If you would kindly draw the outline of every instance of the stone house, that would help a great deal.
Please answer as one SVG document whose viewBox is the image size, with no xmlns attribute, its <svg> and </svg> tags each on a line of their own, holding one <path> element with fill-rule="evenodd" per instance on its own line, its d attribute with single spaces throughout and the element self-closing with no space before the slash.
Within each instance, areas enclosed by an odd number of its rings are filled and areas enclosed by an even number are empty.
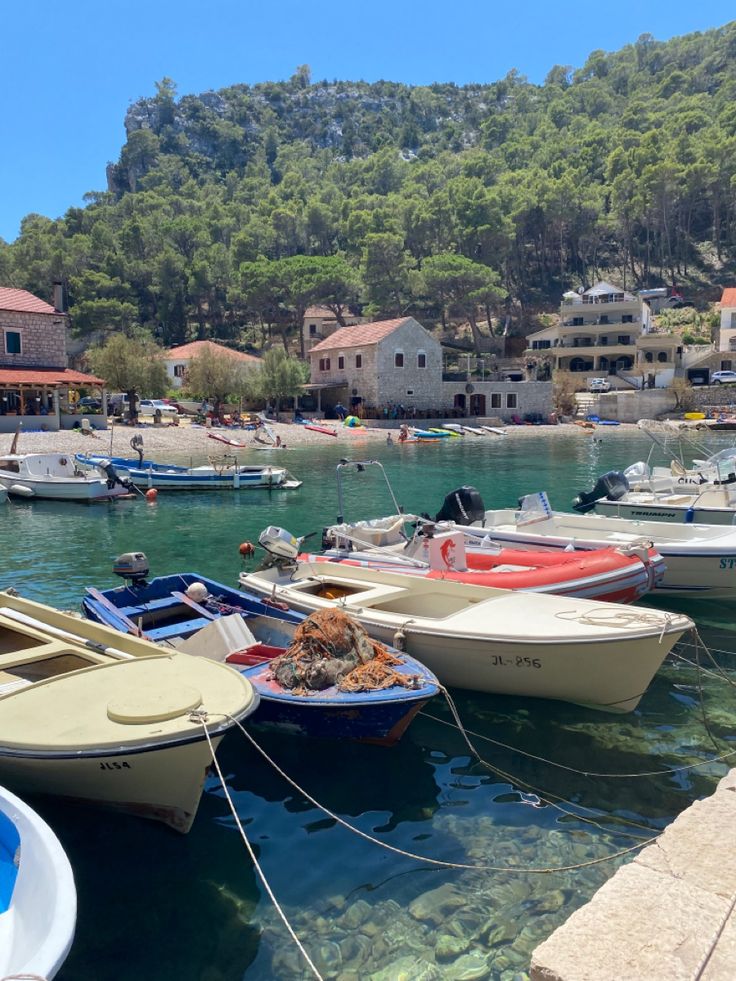
<svg viewBox="0 0 736 981">
<path fill-rule="evenodd" d="M 104 381 L 98 377 L 67 368 L 66 338 L 68 317 L 63 308 L 63 294 L 61 284 L 55 284 L 53 306 L 24 290 L 0 287 L 0 432 L 14 431 L 22 420 L 25 429 L 42 428 L 53 431 L 79 423 L 80 413 L 75 410 L 80 388 L 100 394 L 104 405 Z M 94 428 L 105 428 L 106 412 L 87 416 Z"/>
<path fill-rule="evenodd" d="M 311 381 L 305 388 L 318 396 L 318 409 L 341 402 L 354 413 L 381 418 L 387 408 L 403 406 L 406 415 L 446 417 L 455 414 L 506 419 L 531 413 L 547 416 L 551 412 L 552 388 L 551 383 L 471 380 L 470 372 L 445 373 L 443 369 L 443 350 L 441 344 L 411 316 L 397 319 L 345 327 L 316 344 L 310 351 Z"/>
<path fill-rule="evenodd" d="M 203 340 L 189 343 L 166 351 L 163 358 L 166 369 L 169 384 L 172 388 L 179 389 L 184 385 L 188 368 L 192 360 L 206 351 L 230 357 L 246 368 L 261 368 L 262 360 L 258 357 L 234 350 L 210 340 Z"/>
<path fill-rule="evenodd" d="M 316 305 L 307 308 L 304 315 L 302 329 L 302 340 L 303 350 L 306 356 L 315 345 L 335 333 L 341 326 L 333 311 L 327 307 Z M 364 322 L 364 318 L 352 315 L 346 312 L 342 316 L 346 326 L 352 326 Z"/>
</svg>

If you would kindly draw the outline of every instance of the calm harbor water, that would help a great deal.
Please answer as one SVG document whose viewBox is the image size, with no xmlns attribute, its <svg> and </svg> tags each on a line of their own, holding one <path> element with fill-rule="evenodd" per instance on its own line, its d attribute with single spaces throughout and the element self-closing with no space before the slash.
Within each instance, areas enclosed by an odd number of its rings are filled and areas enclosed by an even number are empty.
<svg viewBox="0 0 736 981">
<path fill-rule="evenodd" d="M 510 777 L 500 777 L 472 759 L 444 703 L 434 700 L 395 749 L 302 741 L 283 736 L 256 736 L 271 758 L 318 801 L 359 829 L 397 848 L 436 860 L 475 866 L 558 868 L 613 854 L 658 831 L 694 799 L 709 793 L 726 768 L 722 763 L 652 777 L 582 776 L 577 770 L 624 775 L 663 770 L 732 750 L 733 694 L 722 679 L 705 677 L 703 702 L 711 736 L 703 725 L 697 671 L 675 661 L 664 665 L 635 714 L 614 717 L 558 703 L 455 692 L 458 709 L 482 756 Z M 237 734 L 224 742 L 219 755 L 239 815 L 277 897 L 323 976 L 351 980 L 523 978 L 531 950 L 614 873 L 618 861 L 544 875 L 432 867 L 429 863 L 391 853 L 337 825 L 295 791 Z M 181 981 L 294 979 L 311 977 L 257 879 L 216 778 L 210 777 L 194 830 L 184 838 L 155 825 L 106 813 L 32 801 L 60 836 L 75 869 L 80 902 L 77 937 L 61 981 L 99 981 L 175 977 Z M 84 585 L 111 585 L 111 560 L 122 551 L 144 549 L 154 574 L 193 570 L 233 585 L 240 567 L 238 545 L 272 523 L 302 535 L 336 519 L 335 466 L 345 446 L 294 448 L 277 458 L 305 482 L 300 491 L 162 495 L 154 506 L 131 500 L 93 507 L 22 501 L 0 510 L 0 589 L 13 585 L 27 597 L 66 608 L 78 608 Z M 547 488 L 553 505 L 562 509 L 600 473 L 646 456 L 649 440 L 613 433 L 596 442 L 583 436 L 452 440 L 451 445 L 385 447 L 356 440 L 350 458 L 374 457 L 384 462 L 399 500 L 409 510 L 436 512 L 446 493 L 464 482 L 477 485 L 488 507 L 512 506 L 521 494 Z M 346 518 L 388 513 L 391 504 L 376 473 L 346 478 Z M 736 650 L 731 613 L 713 603 L 688 608 L 709 645 L 722 651 Z M 564 770 L 520 754 L 516 749 L 565 764 Z M 530 787 L 546 799 L 564 799 L 563 809 L 541 804 Z M 736 657 L 720 654 L 723 667 L 736 669 Z"/>
</svg>

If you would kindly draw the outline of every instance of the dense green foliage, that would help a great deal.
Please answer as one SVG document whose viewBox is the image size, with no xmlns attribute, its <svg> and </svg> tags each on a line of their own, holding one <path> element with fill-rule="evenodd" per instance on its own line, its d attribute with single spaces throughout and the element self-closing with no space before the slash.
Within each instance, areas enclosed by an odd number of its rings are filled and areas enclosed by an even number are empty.
<svg viewBox="0 0 736 981">
<path fill-rule="evenodd" d="M 555 305 L 562 290 L 606 276 L 629 287 L 686 281 L 690 290 L 725 281 L 736 272 L 736 22 L 722 28 L 661 43 L 647 35 L 616 53 L 593 52 L 578 71 L 555 65 L 541 87 L 514 73 L 489 85 L 412 87 L 394 83 L 312 82 L 304 66 L 288 82 L 243 86 L 178 99 L 170 79 L 158 83 L 156 96 L 133 103 L 126 118 L 127 141 L 108 173 L 108 192 L 89 195 L 86 208 L 73 208 L 57 221 L 29 214 L 15 244 L 0 244 L 0 281 L 47 296 L 54 277 L 66 281 L 75 327 L 80 333 L 144 325 L 165 345 L 211 336 L 261 346 L 276 328 L 293 350 L 295 330 L 308 303 L 328 303 L 340 318 L 349 305 L 378 316 L 412 313 L 429 325 L 454 314 L 473 318 L 476 309 L 499 313 L 505 300 L 522 330 L 525 310 Z"/>
</svg>

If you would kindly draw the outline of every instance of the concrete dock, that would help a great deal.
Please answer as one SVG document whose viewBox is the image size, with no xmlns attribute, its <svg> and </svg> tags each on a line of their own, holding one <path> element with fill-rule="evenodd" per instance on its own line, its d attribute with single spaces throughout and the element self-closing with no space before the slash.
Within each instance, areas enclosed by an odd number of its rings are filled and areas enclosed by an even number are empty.
<svg viewBox="0 0 736 981">
<path fill-rule="evenodd" d="M 581 908 L 532 953 L 530 981 L 701 981 L 734 981 L 736 973 L 736 768 L 721 780 L 714 795 L 690 805 L 667 829 L 657 841 L 641 850 L 631 862 L 622 868 Z"/>
</svg>

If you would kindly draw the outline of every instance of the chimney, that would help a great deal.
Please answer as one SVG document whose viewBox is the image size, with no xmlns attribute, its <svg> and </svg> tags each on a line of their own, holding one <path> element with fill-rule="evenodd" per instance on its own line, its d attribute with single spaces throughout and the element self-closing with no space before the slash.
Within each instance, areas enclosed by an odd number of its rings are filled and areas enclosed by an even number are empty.
<svg viewBox="0 0 736 981">
<path fill-rule="evenodd" d="M 53 281 L 53 305 L 56 312 L 65 313 L 65 292 L 63 283 L 60 281 Z"/>
</svg>

